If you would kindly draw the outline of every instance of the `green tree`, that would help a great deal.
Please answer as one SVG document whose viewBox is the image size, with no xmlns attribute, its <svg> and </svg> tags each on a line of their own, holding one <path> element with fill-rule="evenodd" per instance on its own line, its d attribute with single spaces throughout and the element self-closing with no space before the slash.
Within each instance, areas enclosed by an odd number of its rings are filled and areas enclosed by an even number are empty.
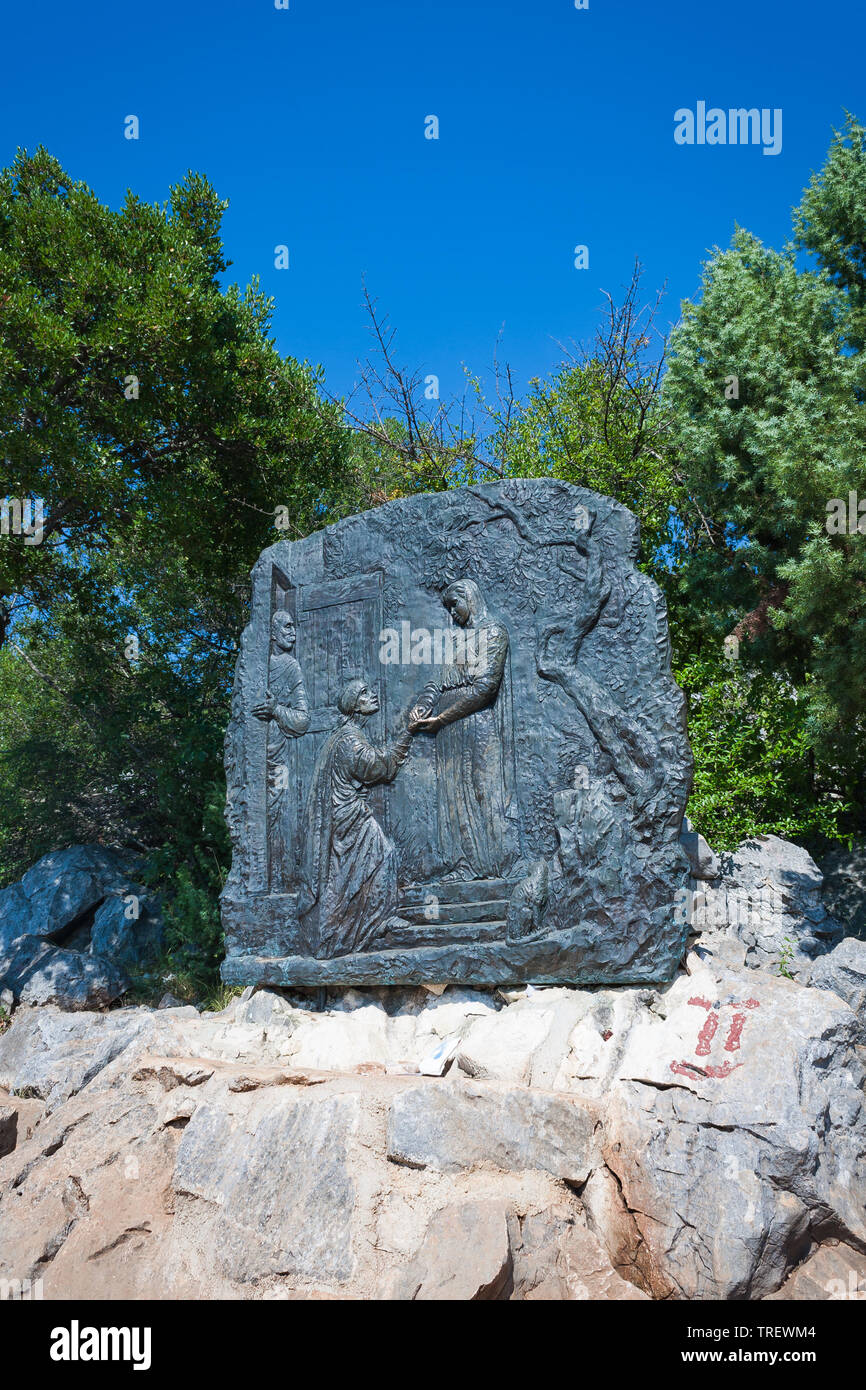
<svg viewBox="0 0 866 1390">
<path fill-rule="evenodd" d="M 716 249 L 705 266 L 700 300 L 683 305 L 682 319 L 672 337 L 670 363 L 663 392 L 673 420 L 672 443 L 689 499 L 681 517 L 686 542 L 675 578 L 673 605 L 685 616 L 679 632 L 679 660 L 718 657 L 724 637 L 739 623 L 743 669 L 778 674 L 797 692 L 803 735 L 810 752 L 813 798 L 851 804 L 852 824 L 862 824 L 866 677 L 866 555 L 861 534 L 827 533 L 828 504 L 861 487 L 866 432 L 866 359 L 861 352 L 863 289 L 862 229 L 866 220 L 866 163 L 863 128 L 851 119 L 844 134 L 836 137 L 823 172 L 814 178 L 794 219 L 801 246 L 817 254 L 817 266 L 800 265 L 795 243 L 775 252 L 740 228 L 726 251 Z"/>
<path fill-rule="evenodd" d="M 661 295 L 652 306 L 640 304 L 641 267 L 636 263 L 631 280 L 620 303 L 608 296 L 608 307 L 591 345 L 570 354 L 548 380 L 534 379 L 525 402 L 506 399 L 505 408 L 492 410 L 495 428 L 491 445 L 507 476 L 553 476 L 612 497 L 630 508 L 641 522 L 642 567 L 667 588 L 679 543 L 675 518 L 681 503 L 682 481 L 676 472 L 668 445 L 669 425 L 661 394 L 667 344 L 654 327 Z"/>
<path fill-rule="evenodd" d="M 45 499 L 45 534 L 39 546 L 13 534 L 0 537 L 0 873 L 8 882 L 46 849 L 75 839 L 103 839 L 148 850 L 161 880 L 170 884 L 182 865 L 185 882 L 214 898 L 228 855 L 222 819 L 222 746 L 237 638 L 245 617 L 249 570 L 262 546 L 284 535 L 301 535 L 344 509 L 353 472 L 352 441 L 336 406 L 322 401 L 319 372 L 279 355 L 269 334 L 271 305 L 254 283 L 244 291 L 219 283 L 227 267 L 219 230 L 224 204 L 201 176 L 189 174 L 164 206 L 147 206 L 130 193 L 119 211 L 108 208 L 42 149 L 31 155 L 22 151 L 0 177 L 0 497 Z"/>
<path fill-rule="evenodd" d="M 693 656 L 675 671 L 677 680 L 689 697 L 689 735 L 695 762 L 694 784 L 688 814 L 716 850 L 734 850 L 741 840 L 758 833 L 817 844 L 840 837 L 849 807 L 835 792 L 840 778 L 838 767 L 816 765 L 808 721 L 808 702 L 784 675 L 770 669 L 755 669 L 716 652 L 702 657 Z"/>
</svg>

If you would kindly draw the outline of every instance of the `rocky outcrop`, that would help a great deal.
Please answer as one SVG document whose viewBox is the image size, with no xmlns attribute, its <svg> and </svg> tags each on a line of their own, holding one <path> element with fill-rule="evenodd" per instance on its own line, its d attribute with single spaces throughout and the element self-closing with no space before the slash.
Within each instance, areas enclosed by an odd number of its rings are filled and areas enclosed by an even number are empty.
<svg viewBox="0 0 866 1390">
<path fill-rule="evenodd" d="M 0 953 L 0 981 L 11 991 L 15 1002 L 29 1005 L 54 1004 L 70 1010 L 106 1008 L 128 988 L 129 982 L 126 976 L 109 961 L 99 956 L 91 956 L 78 951 L 62 949 L 34 936 L 21 936 L 4 952 Z"/>
<path fill-rule="evenodd" d="M 143 866 L 140 857 L 94 845 L 72 847 L 45 856 L 16 883 L 0 892 L 0 988 L 10 989 L 16 1002 L 28 1004 L 52 1003 L 69 1010 L 104 1008 L 120 997 L 130 984 L 126 971 L 139 970 L 158 959 L 162 940 L 162 925 L 157 901 L 146 893 L 136 878 Z"/>
<path fill-rule="evenodd" d="M 776 967 L 795 977 L 818 956 L 830 950 L 843 936 L 843 926 L 828 912 L 822 897 L 823 874 L 806 850 L 771 834 L 744 841 L 734 855 L 724 855 L 719 859 L 717 876 L 709 882 L 694 882 L 690 905 L 691 929 L 706 936 L 722 934 L 743 944 L 745 964 L 754 967 Z"/>
<path fill-rule="evenodd" d="M 108 892 L 120 890 L 131 882 L 131 876 L 138 863 L 137 857 L 95 845 L 72 847 L 46 855 L 27 871 L 20 882 L 0 891 L 0 940 L 6 944 L 23 935 L 37 936 L 61 944 L 105 898 Z"/>
<path fill-rule="evenodd" d="M 860 1021 L 864 1041 L 866 1041 L 866 941 L 853 937 L 846 937 L 828 953 L 819 957 L 805 973 L 805 981 L 814 988 L 829 990 L 847 1003 Z"/>
<path fill-rule="evenodd" d="M 220 1013 L 202 1014 L 189 1007 L 70 1014 L 53 1008 L 19 1008 L 0 1045 L 0 1106 L 36 1105 L 30 1136 L 19 1122 L 13 1150 L 0 1161 L 0 1277 L 43 1279 L 45 1297 L 126 1297 L 518 1299 L 811 1297 L 822 1280 L 829 1298 L 860 1276 L 866 1254 L 866 1127 L 860 1021 L 840 995 L 743 964 L 742 944 L 721 935 L 705 938 L 666 989 L 526 988 L 501 995 L 461 989 L 347 992 L 318 1012 L 305 997 L 249 991 Z M 447 1057 L 440 1074 L 421 1071 L 432 1055 Z"/>
<path fill-rule="evenodd" d="M 703 836 L 693 828 L 688 817 L 684 817 L 680 838 L 680 843 L 686 854 L 689 862 L 691 877 L 696 880 L 712 880 L 719 876 L 721 869 L 720 861 Z"/>
<path fill-rule="evenodd" d="M 820 867 L 824 877 L 822 896 L 828 912 L 843 924 L 846 934 L 866 941 L 866 844 L 860 843 L 849 847 L 836 846 L 821 858 Z"/>
</svg>

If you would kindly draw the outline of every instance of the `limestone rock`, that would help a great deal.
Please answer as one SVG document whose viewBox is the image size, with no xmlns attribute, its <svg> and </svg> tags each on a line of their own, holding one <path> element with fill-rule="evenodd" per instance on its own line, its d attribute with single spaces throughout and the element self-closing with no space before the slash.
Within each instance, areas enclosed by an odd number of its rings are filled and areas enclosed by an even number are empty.
<svg viewBox="0 0 866 1390">
<path fill-rule="evenodd" d="M 271 992 L 234 1000 L 220 1013 L 124 1008 L 106 1013 L 20 1006 L 0 1039 L 0 1100 L 7 1153 L 0 1161 L 0 1277 L 46 1277 L 45 1297 L 377 1298 L 418 1296 L 571 1300 L 632 1298 L 753 1299 L 766 1297 L 857 1296 L 866 1241 L 862 1023 L 839 994 L 744 965 L 744 954 L 713 944 L 690 954 L 686 969 L 668 987 L 523 991 L 510 1002 L 478 991 L 332 997 L 327 1010 Z M 489 1075 L 418 1076 L 425 1054 L 455 1045 Z M 333 1069 L 297 1064 L 303 1056 L 332 1061 Z M 454 1264 L 461 1238 L 465 1268 Z"/>
<path fill-rule="evenodd" d="M 458 1066 L 470 1077 L 485 1078 L 491 1077 L 521 1084 L 529 1083 L 533 1055 L 547 1037 L 553 1018 L 552 1009 L 522 1008 L 517 1004 L 510 1008 L 475 1021 L 464 1035 L 458 1052 Z"/>
<path fill-rule="evenodd" d="M 838 847 L 828 852 L 819 863 L 824 876 L 822 895 L 826 910 L 844 925 L 846 933 L 857 937 L 862 940 L 866 939 L 866 844 L 860 843 L 850 847 Z"/>
<path fill-rule="evenodd" d="M 827 954 L 819 957 L 811 966 L 806 977 L 807 983 L 814 988 L 829 990 L 846 1002 L 858 1017 L 866 1031 L 866 941 L 853 937 L 846 937 Z"/>
<path fill-rule="evenodd" d="M 769 1300 L 849 1300 L 866 1301 L 866 1255 L 836 1241 L 829 1241 L 822 1245 L 803 1262 L 776 1292 L 768 1296 Z"/>
<path fill-rule="evenodd" d="M 512 1298 L 536 1301 L 583 1300 L 645 1300 L 649 1296 L 615 1271 L 602 1244 L 590 1231 L 582 1214 L 563 1202 L 543 1211 L 513 1218 L 512 1227 L 513 1273 Z"/>
<path fill-rule="evenodd" d="M 13 1151 L 18 1144 L 30 1138 L 36 1125 L 44 1114 L 45 1108 L 39 1100 L 6 1095 L 0 1092 L 0 1158 Z"/>
<path fill-rule="evenodd" d="M 108 893 L 101 905 L 96 910 L 91 931 L 89 950 L 91 954 L 106 958 L 121 968 L 139 970 L 154 964 L 159 958 L 163 940 L 163 926 L 158 902 L 136 884 L 129 884 L 121 891 Z"/>
<path fill-rule="evenodd" d="M 742 842 L 734 856 L 724 856 L 721 875 L 692 896 L 692 930 L 712 937 L 724 934 L 743 943 L 747 965 L 780 969 L 795 977 L 817 956 L 827 951 L 842 938 L 842 926 L 827 911 L 821 896 L 823 874 L 806 850 L 770 834 Z"/>
<path fill-rule="evenodd" d="M 121 996 L 130 985 L 127 976 L 109 960 L 57 947 L 35 936 L 22 936 L 0 955 L 0 977 L 13 994 L 16 1002 L 29 1005 L 54 1004 L 72 1011 L 105 1008 Z"/>
<path fill-rule="evenodd" d="M 866 1188 L 862 1086 L 864 1071 L 856 1051 L 857 1019 L 834 995 L 762 973 L 713 969 L 692 957 L 692 973 L 665 992 L 664 1017 L 652 1015 L 631 1030 L 604 1119 L 604 1157 L 621 1188 L 625 1202 L 671 1294 L 692 1298 L 756 1298 L 772 1292 L 804 1255 L 830 1213 L 837 1230 L 856 1242 L 866 1239 L 862 1194 Z"/>
<path fill-rule="evenodd" d="M 72 1013 L 48 1006 L 18 1009 L 11 1028 L 0 1037 L 0 1086 L 6 1090 L 31 1094 L 43 1100 L 52 1112 L 93 1082 L 118 1059 L 126 1057 L 125 1066 L 131 1066 L 133 1058 L 149 1051 L 162 1055 L 194 1050 L 176 1027 L 172 1027 L 162 1016 L 143 1009 L 118 1010 L 107 1014 L 84 1012 Z"/>
<path fill-rule="evenodd" d="M 594 1165 L 594 1115 L 590 1109 L 570 1097 L 494 1084 L 459 1081 L 447 1085 L 414 1087 L 396 1096 L 391 1106 L 388 1130 L 388 1155 L 394 1162 L 452 1172 L 488 1165 L 507 1171 L 537 1168 L 576 1184 L 584 1183 Z"/>
<path fill-rule="evenodd" d="M 124 888 L 140 862 L 139 857 L 97 845 L 71 846 L 46 855 L 25 873 L 21 881 L 0 892 L 0 946 L 7 945 L 22 935 L 48 937 L 60 942 L 65 934 L 71 932 L 86 914 L 99 905 L 109 892 Z"/>
<path fill-rule="evenodd" d="M 698 880 L 712 880 L 718 877 L 721 871 L 721 862 L 703 836 L 692 827 L 688 817 L 684 817 L 682 830 L 680 834 L 680 843 L 688 858 L 692 878 Z"/>
<path fill-rule="evenodd" d="M 351 1138 L 357 1126 L 359 1103 L 356 1097 L 318 1097 L 287 1087 L 263 1092 L 227 1093 L 224 1099 L 199 1105 L 183 1134 L 173 1180 L 174 1192 L 202 1199 L 212 1208 L 211 1224 L 214 1254 L 224 1275 L 241 1283 L 271 1274 L 288 1274 L 343 1283 L 353 1272 L 353 1222 L 356 1191 L 349 1160 Z"/>
<path fill-rule="evenodd" d="M 13 1151 L 17 1143 L 18 1119 L 18 1113 L 16 1109 L 8 1105 L 0 1104 L 0 1158 Z"/>
<path fill-rule="evenodd" d="M 395 1298 L 423 1301 L 489 1301 L 507 1297 L 511 1277 L 512 1261 L 508 1233 L 506 1208 L 503 1202 L 475 1200 L 449 1204 L 434 1214 L 423 1243 L 415 1258 L 401 1274 L 393 1293 Z"/>
</svg>

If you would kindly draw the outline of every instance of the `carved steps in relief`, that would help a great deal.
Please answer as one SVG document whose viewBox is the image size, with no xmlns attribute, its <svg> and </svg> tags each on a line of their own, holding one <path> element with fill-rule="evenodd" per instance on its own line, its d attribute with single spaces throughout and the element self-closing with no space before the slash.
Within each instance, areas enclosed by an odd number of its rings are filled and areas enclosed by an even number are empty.
<svg viewBox="0 0 866 1390">
<path fill-rule="evenodd" d="M 491 920 L 451 920 L 407 922 L 404 927 L 390 926 L 381 943 L 382 949 L 408 948 L 454 944 L 469 942 L 504 940 L 506 932 L 506 919 L 504 913 L 501 917 Z"/>
</svg>

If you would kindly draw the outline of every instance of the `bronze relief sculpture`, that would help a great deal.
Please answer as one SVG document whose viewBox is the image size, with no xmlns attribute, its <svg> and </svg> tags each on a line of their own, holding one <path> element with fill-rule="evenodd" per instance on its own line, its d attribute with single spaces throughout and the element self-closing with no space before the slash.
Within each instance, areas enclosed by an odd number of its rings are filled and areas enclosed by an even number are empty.
<svg viewBox="0 0 866 1390">
<path fill-rule="evenodd" d="M 624 506 L 556 479 L 513 479 L 403 499 L 264 552 L 253 573 L 253 616 L 242 640 L 225 755 L 233 862 L 222 900 L 227 949 L 222 975 L 231 983 L 376 985 L 440 980 L 487 985 L 521 982 L 656 983 L 670 978 L 683 952 L 686 926 L 679 908 L 689 869 L 679 838 L 692 775 L 683 697 L 672 678 L 665 606 L 658 588 L 636 568 L 637 522 Z"/>
</svg>

